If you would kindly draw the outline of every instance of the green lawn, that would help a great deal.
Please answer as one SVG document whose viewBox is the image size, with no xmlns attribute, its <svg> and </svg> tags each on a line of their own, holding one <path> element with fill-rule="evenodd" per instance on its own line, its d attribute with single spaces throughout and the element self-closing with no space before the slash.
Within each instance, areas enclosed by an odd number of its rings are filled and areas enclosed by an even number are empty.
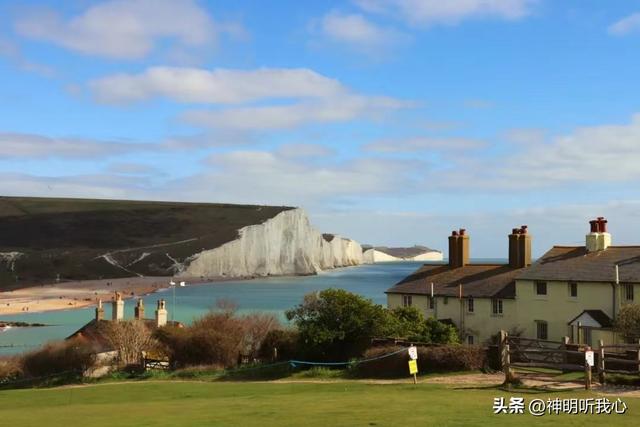
<svg viewBox="0 0 640 427">
<path fill-rule="evenodd" d="M 625 415 L 548 415 L 538 418 L 527 415 L 494 415 L 492 409 L 493 397 L 511 395 L 499 389 L 457 389 L 425 384 L 414 385 L 410 384 L 378 385 L 346 381 L 335 383 L 292 383 L 143 381 L 139 382 L 98 384 L 85 387 L 0 391 L 0 425 L 13 427 L 32 426 L 89 426 L 93 427 L 142 426 L 302 426 L 379 426 L 402 425 L 410 426 L 505 425 L 572 425 L 581 426 L 594 421 L 603 426 L 632 425 L 640 422 L 640 399 L 625 398 L 629 408 Z M 540 393 L 529 391 L 513 391 L 513 395 L 525 397 L 526 402 L 533 398 L 582 398 L 596 396 L 582 391 Z"/>
</svg>

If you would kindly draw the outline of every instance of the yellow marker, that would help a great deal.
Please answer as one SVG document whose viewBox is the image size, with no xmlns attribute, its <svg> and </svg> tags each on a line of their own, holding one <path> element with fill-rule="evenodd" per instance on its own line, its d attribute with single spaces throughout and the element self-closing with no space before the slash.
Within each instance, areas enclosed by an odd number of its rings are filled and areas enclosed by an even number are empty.
<svg viewBox="0 0 640 427">
<path fill-rule="evenodd" d="M 418 371 L 417 360 L 409 360 L 409 371 L 411 375 L 413 375 L 417 374 Z"/>
</svg>

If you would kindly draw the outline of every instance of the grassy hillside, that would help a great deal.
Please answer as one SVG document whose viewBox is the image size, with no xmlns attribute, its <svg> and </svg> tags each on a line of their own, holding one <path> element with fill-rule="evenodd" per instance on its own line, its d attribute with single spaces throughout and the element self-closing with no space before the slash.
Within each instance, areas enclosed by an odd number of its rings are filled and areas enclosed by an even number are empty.
<svg viewBox="0 0 640 427">
<path fill-rule="evenodd" d="M 0 289 L 20 287 L 32 284 L 53 282 L 58 276 L 63 280 L 74 280 L 125 277 L 136 275 L 172 275 L 175 260 L 181 262 L 186 258 L 204 249 L 211 249 L 236 238 L 238 229 L 248 225 L 261 223 L 290 208 L 246 205 L 74 199 L 28 198 L 0 197 L 0 254 Z M 107 258 L 113 260 L 117 265 L 110 263 Z"/>
<path fill-rule="evenodd" d="M 508 403 L 510 395 L 524 397 L 527 404 L 531 399 L 599 397 L 594 394 L 581 391 L 544 393 L 525 391 L 508 393 L 498 389 L 475 388 L 455 389 L 426 384 L 382 385 L 347 382 L 315 384 L 307 383 L 247 383 L 143 382 L 134 383 L 107 384 L 78 388 L 40 389 L 0 391 L 0 404 L 3 426 L 48 426 L 89 425 L 97 427 L 146 426 L 402 426 L 572 425 L 580 426 L 595 422 L 604 426 L 633 425 L 639 421 L 640 399 L 624 398 L 629 408 L 625 415 L 547 415 L 537 418 L 530 415 L 493 414 L 492 406 L 494 397 L 505 397 Z"/>
</svg>

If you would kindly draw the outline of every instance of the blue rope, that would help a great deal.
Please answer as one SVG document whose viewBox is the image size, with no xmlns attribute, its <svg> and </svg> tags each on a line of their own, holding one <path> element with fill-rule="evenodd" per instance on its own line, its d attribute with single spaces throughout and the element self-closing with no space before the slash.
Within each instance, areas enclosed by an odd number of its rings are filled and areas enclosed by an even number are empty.
<svg viewBox="0 0 640 427">
<path fill-rule="evenodd" d="M 407 351 L 405 348 L 396 351 L 371 358 L 351 361 L 347 362 L 314 362 L 294 360 L 290 360 L 289 362 L 294 369 L 298 365 L 324 366 L 347 366 L 356 365 L 373 361 L 378 360 L 398 354 Z"/>
</svg>

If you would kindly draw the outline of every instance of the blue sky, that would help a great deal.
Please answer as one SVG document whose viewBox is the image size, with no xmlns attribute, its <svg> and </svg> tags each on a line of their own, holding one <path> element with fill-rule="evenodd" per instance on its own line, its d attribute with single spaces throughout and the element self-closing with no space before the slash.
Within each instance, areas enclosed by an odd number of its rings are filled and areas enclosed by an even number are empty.
<svg viewBox="0 0 640 427">
<path fill-rule="evenodd" d="M 581 244 L 590 217 L 608 216 L 615 244 L 640 243 L 638 184 L 640 180 L 640 1 L 464 0 L 445 2 L 433 0 L 372 0 L 297 2 L 150 0 L 75 1 L 0 2 L 0 194 L 10 195 L 62 196 L 277 204 L 305 207 L 317 227 L 373 244 L 400 245 L 424 244 L 443 249 L 450 229 L 465 227 L 472 234 L 472 256 L 497 257 L 506 254 L 506 234 L 512 227 L 528 224 L 534 236 L 534 251 L 539 255 L 553 244 Z"/>
</svg>

